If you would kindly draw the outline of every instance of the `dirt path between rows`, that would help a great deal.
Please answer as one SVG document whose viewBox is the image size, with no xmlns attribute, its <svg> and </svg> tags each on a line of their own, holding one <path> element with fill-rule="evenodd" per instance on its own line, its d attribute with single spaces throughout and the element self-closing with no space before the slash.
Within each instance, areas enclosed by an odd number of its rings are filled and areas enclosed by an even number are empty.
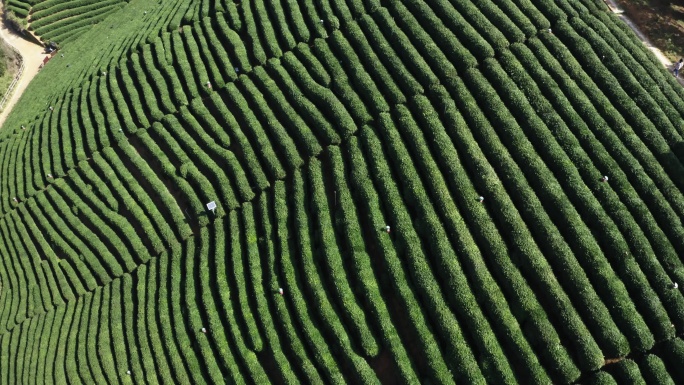
<svg viewBox="0 0 684 385">
<path fill-rule="evenodd" d="M 38 72 L 43 59 L 46 55 L 44 53 L 44 48 L 23 38 L 5 25 L 5 23 L 0 22 L 0 38 L 16 49 L 22 56 L 24 63 L 24 70 L 18 82 L 15 86 L 11 96 L 0 114 L 0 127 L 3 125 L 6 118 L 28 85 Z M 0 13 L 0 18 L 3 16 Z M 0 99 L 3 97 L 0 94 Z"/>
</svg>

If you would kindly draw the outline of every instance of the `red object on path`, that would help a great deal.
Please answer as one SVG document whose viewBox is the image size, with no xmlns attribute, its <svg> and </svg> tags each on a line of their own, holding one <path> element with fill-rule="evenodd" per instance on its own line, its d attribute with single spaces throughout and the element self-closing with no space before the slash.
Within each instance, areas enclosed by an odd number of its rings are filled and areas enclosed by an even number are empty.
<svg viewBox="0 0 684 385">
<path fill-rule="evenodd" d="M 53 56 L 46 56 L 42 61 L 41 66 L 40 64 L 39 68 L 43 68 L 51 58 Z"/>
</svg>

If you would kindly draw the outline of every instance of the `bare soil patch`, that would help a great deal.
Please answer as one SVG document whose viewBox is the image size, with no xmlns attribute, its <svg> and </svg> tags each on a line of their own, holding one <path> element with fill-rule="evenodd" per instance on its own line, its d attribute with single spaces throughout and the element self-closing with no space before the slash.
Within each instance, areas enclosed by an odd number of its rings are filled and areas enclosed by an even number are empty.
<svg viewBox="0 0 684 385">
<path fill-rule="evenodd" d="M 624 12 L 645 35 L 651 41 L 654 46 L 659 48 L 668 59 L 673 62 L 684 56 L 684 0 L 618 0 L 617 2 Z"/>
</svg>

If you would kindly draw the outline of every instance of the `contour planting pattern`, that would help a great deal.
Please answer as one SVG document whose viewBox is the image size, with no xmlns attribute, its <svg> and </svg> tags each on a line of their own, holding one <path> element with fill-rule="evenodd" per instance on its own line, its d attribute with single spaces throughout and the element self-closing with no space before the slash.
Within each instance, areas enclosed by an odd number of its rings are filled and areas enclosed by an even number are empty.
<svg viewBox="0 0 684 385">
<path fill-rule="evenodd" d="M 22 20 L 26 27 L 35 35 L 40 35 L 41 40 L 56 42 L 60 44 L 66 43 L 79 37 L 94 25 L 113 14 L 127 4 L 125 0 L 29 0 L 25 1 L 19 0 L 7 0 L 4 4 L 5 11 L 11 11 L 17 18 Z"/>
<path fill-rule="evenodd" d="M 684 284 L 684 143 L 684 90 L 624 25 L 599 0 L 275 0 L 70 1 L 34 4 L 32 28 L 64 45 L 33 81 L 0 131 L 0 383 L 321 384 L 396 383 L 469 384 L 684 384 L 684 297 L 679 286 Z"/>
</svg>

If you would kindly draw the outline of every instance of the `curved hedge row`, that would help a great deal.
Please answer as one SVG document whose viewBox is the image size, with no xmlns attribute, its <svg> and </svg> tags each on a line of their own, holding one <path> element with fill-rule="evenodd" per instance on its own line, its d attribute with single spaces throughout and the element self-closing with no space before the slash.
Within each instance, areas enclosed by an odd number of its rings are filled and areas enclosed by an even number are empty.
<svg viewBox="0 0 684 385">
<path fill-rule="evenodd" d="M 400 2 L 321 0 L 229 3 L 211 1 L 96 3 L 79 1 L 64 3 L 45 2 L 35 8 L 33 27 L 54 38 L 72 41 L 42 70 L 57 81 L 48 88 L 40 76 L 21 108 L 34 110 L 12 115 L 0 140 L 0 382 L 51 382 L 246 383 L 598 383 L 681 382 L 684 297 L 672 284 L 684 280 L 680 252 L 684 250 L 681 163 L 676 151 L 682 140 L 683 95 L 668 73 L 656 69 L 648 53 L 593 1 L 539 0 Z M 85 31 L 99 19 L 112 40 Z M 104 51 L 97 58 L 83 48 L 86 41 Z"/>
</svg>

